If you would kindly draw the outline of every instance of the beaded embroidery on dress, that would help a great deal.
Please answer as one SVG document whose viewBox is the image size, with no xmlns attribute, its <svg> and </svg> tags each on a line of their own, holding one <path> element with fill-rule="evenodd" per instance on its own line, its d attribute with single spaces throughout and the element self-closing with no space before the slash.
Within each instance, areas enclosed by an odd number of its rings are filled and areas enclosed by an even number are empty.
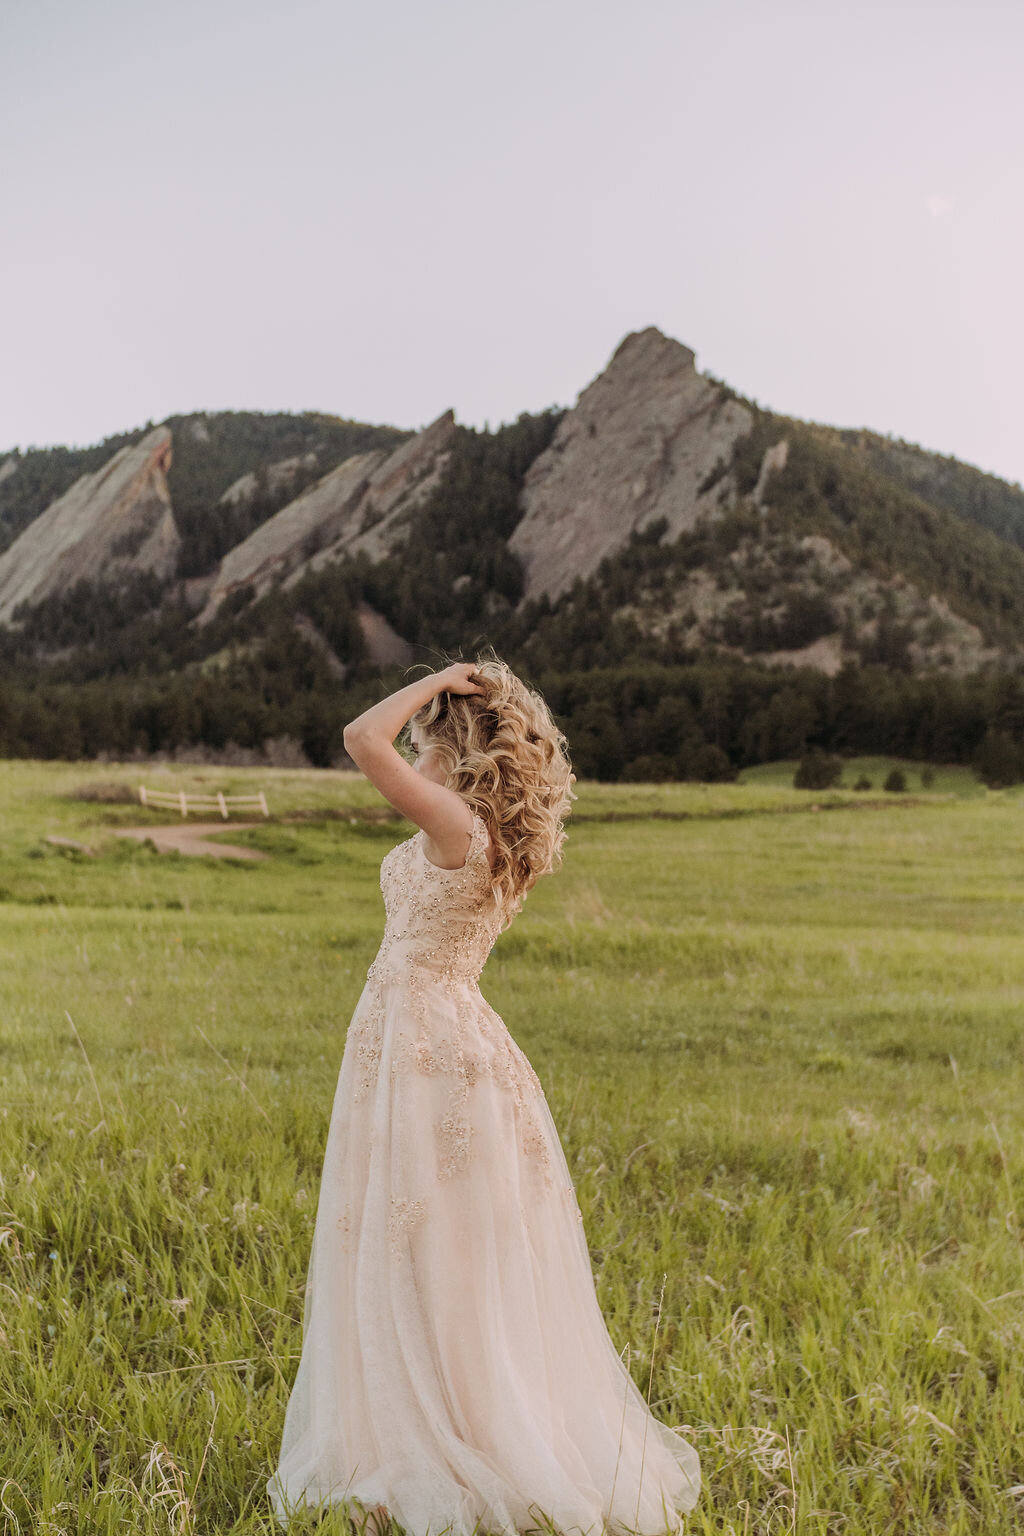
<svg viewBox="0 0 1024 1536">
<path fill-rule="evenodd" d="M 302 1353 L 287 1408 L 278 1467 L 267 1488 L 279 1525 L 299 1509 L 354 1500 L 354 1510 L 382 1505 L 411 1536 L 535 1530 L 543 1515 L 563 1532 L 680 1531 L 700 1492 L 700 1465 L 695 1447 L 653 1416 L 612 1343 L 599 1305 L 574 1186 L 540 1081 L 477 983 L 502 922 L 491 892 L 487 826 L 475 812 L 467 860 L 458 870 L 443 869 L 427 861 L 421 832 L 390 850 L 381 865 L 386 931 L 349 1025 L 330 1123 L 304 1302 Z"/>
</svg>

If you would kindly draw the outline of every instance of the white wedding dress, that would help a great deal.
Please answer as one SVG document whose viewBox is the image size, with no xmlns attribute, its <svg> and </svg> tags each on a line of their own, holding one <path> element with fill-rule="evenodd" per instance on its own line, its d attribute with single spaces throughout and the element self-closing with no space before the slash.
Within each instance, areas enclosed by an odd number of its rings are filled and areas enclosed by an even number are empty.
<svg viewBox="0 0 1024 1536">
<path fill-rule="evenodd" d="M 297 1509 L 354 1501 L 350 1514 L 382 1504 L 409 1536 L 528 1531 L 545 1519 L 563 1532 L 679 1532 L 700 1491 L 700 1462 L 693 1445 L 654 1417 L 611 1342 L 599 1305 L 574 1186 L 540 1082 L 526 1058 L 478 988 L 478 979 L 501 925 L 490 891 L 486 825 L 475 812 L 467 862 L 453 871 L 429 863 L 420 832 L 386 854 L 380 872 L 387 916 L 384 937 L 349 1026 L 329 1130 L 304 1302 L 302 1353 L 285 1418 L 279 1465 L 267 1488 L 279 1524 Z"/>
</svg>

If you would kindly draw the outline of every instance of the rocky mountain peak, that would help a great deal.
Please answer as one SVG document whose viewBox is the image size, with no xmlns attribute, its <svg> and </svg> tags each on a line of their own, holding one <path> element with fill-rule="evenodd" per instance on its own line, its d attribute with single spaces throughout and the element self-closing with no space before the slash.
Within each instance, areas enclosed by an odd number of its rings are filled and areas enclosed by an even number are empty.
<svg viewBox="0 0 1024 1536">
<path fill-rule="evenodd" d="M 627 371 L 642 377 L 656 371 L 667 377 L 673 374 L 695 370 L 696 354 L 690 347 L 667 336 L 656 327 L 651 326 L 639 331 L 628 333 L 614 351 L 605 374 L 600 379 L 608 380 L 610 376 L 619 379 L 625 378 Z"/>
<path fill-rule="evenodd" d="M 628 335 L 619 345 L 604 372 L 582 392 L 575 407 L 564 416 L 549 447 L 527 472 L 521 499 L 522 517 L 509 543 L 523 563 L 526 576 L 525 597 L 560 594 L 578 575 L 589 576 L 605 557 L 624 545 L 632 533 L 663 517 L 667 523 L 665 538 L 676 536 L 735 497 L 731 474 L 723 473 L 703 488 L 720 461 L 729 464 L 734 443 L 752 426 L 752 412 L 696 370 L 694 351 L 651 327 Z"/>
</svg>

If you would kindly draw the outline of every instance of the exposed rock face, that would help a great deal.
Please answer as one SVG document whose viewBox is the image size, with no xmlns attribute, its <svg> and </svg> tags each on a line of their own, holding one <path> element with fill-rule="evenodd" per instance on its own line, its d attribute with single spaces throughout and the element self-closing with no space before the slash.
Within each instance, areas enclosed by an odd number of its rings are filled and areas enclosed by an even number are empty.
<svg viewBox="0 0 1024 1536">
<path fill-rule="evenodd" d="M 292 622 L 294 627 L 323 657 L 332 676 L 339 680 L 343 680 L 348 669 L 347 664 L 342 661 L 322 633 L 308 616 L 302 613 L 293 615 Z"/>
<path fill-rule="evenodd" d="M 210 620 L 226 597 L 249 585 L 258 596 L 283 575 L 303 565 L 324 538 L 333 538 L 362 504 L 372 476 L 385 456 L 381 449 L 348 458 L 225 554 L 198 622 L 203 625 Z"/>
<path fill-rule="evenodd" d="M 415 648 L 401 637 L 393 628 L 384 616 L 364 602 L 359 604 L 357 617 L 372 659 L 379 665 L 407 665 L 415 659 Z"/>
<path fill-rule="evenodd" d="M 316 452 L 311 452 L 277 461 L 268 466 L 266 472 L 267 489 L 272 494 L 276 494 L 294 481 L 300 472 L 314 470 L 318 462 Z M 255 472 L 248 472 L 232 483 L 219 499 L 221 504 L 233 506 L 246 503 L 254 498 L 259 486 L 259 478 Z"/>
<path fill-rule="evenodd" d="M 166 480 L 172 453 L 171 429 L 163 426 L 152 429 L 138 444 L 120 449 L 100 470 L 83 476 L 25 528 L 0 558 L 0 622 L 7 623 L 21 602 L 37 602 L 83 579 L 115 585 L 118 578 L 134 572 L 150 571 L 164 578 L 173 574 L 180 542 Z"/>
<path fill-rule="evenodd" d="M 381 559 L 400 543 L 412 517 L 436 488 L 448 463 L 455 426 L 454 412 L 450 409 L 423 431 L 405 442 L 392 452 L 378 451 L 383 461 L 370 477 L 364 499 L 355 516 L 348 521 L 337 537 L 310 558 L 308 568 L 314 570 L 350 552 L 365 551 L 373 561 Z M 301 577 L 302 571 L 298 571 L 284 583 L 288 587 Z"/>
<path fill-rule="evenodd" d="M 274 515 L 225 556 L 204 607 L 196 622 L 207 623 L 228 595 L 249 585 L 258 596 L 278 580 L 291 587 L 303 574 L 345 554 L 366 550 L 374 561 L 388 552 L 402 537 L 409 519 L 436 486 L 447 461 L 449 444 L 456 428 L 451 410 L 391 453 L 382 449 L 356 455 L 342 463 Z"/>
<path fill-rule="evenodd" d="M 359 602 L 357 609 L 357 619 L 366 642 L 371 659 L 379 665 L 407 665 L 415 659 L 415 648 L 399 636 L 384 616 L 365 602 Z M 300 613 L 293 616 L 293 625 L 324 657 L 333 676 L 343 681 L 349 669 L 348 664 L 341 661 L 323 635 L 306 615 Z"/>
<path fill-rule="evenodd" d="M 783 470 L 788 458 L 788 440 L 784 438 L 765 450 L 760 468 L 757 482 L 752 493 L 752 500 L 759 509 L 763 509 L 765 505 L 765 492 L 768 479 L 771 474 Z"/>
<path fill-rule="evenodd" d="M 891 607 L 893 618 L 906 632 L 910 660 L 914 671 L 950 671 L 960 676 L 988 665 L 1024 662 L 1021 648 L 987 646 L 980 629 L 957 615 L 942 596 L 930 594 L 897 571 L 888 579 L 861 569 L 827 537 L 815 533 L 797 536 L 783 529 L 743 538 L 715 572 L 699 566 L 678 578 L 668 599 L 640 582 L 632 601 L 619 608 L 619 616 L 632 620 L 643 633 L 661 641 L 672 631 L 689 647 L 699 651 L 710 647 L 762 666 L 813 668 L 834 676 L 846 660 L 860 662 L 859 647 L 877 641 L 881 613 Z M 783 617 L 792 599 L 826 600 L 834 612 L 835 629 L 796 648 L 764 649 L 743 637 L 742 627 L 757 612 L 769 622 Z M 763 581 L 752 596 L 751 576 Z M 730 638 L 740 621 L 739 640 Z"/>
<path fill-rule="evenodd" d="M 740 402 L 721 398 L 720 388 L 696 371 L 694 351 L 651 328 L 625 337 L 605 371 L 580 396 L 576 406 L 563 418 L 548 449 L 538 457 L 526 475 L 521 503 L 523 515 L 509 543 L 525 566 L 525 597 L 560 594 L 579 575 L 591 575 L 602 559 L 626 543 L 631 533 L 664 516 L 667 521 L 666 539 L 677 536 L 736 496 L 731 474 L 725 473 L 703 494 L 699 487 L 719 462 L 730 463 L 734 442 L 753 426 L 752 412 Z"/>
</svg>

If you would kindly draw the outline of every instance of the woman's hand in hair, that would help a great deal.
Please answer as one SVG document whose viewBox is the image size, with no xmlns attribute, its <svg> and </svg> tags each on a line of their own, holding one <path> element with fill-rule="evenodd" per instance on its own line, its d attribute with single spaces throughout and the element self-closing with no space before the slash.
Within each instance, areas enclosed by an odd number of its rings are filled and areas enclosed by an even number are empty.
<svg viewBox="0 0 1024 1536">
<path fill-rule="evenodd" d="M 475 663 L 454 663 L 434 676 L 438 692 L 448 692 L 463 695 L 482 694 L 485 690 L 478 684 L 471 679 L 476 675 Z"/>
<path fill-rule="evenodd" d="M 457 662 L 441 671 L 424 675 L 375 704 L 344 727 L 343 738 L 347 755 L 395 808 L 421 828 L 446 867 L 456 867 L 453 861 L 466 855 L 466 839 L 473 825 L 467 803 L 456 791 L 439 782 L 434 782 L 407 762 L 393 745 L 395 737 L 412 716 L 441 693 L 480 694 L 485 690 L 471 679 L 475 664 Z"/>
</svg>

